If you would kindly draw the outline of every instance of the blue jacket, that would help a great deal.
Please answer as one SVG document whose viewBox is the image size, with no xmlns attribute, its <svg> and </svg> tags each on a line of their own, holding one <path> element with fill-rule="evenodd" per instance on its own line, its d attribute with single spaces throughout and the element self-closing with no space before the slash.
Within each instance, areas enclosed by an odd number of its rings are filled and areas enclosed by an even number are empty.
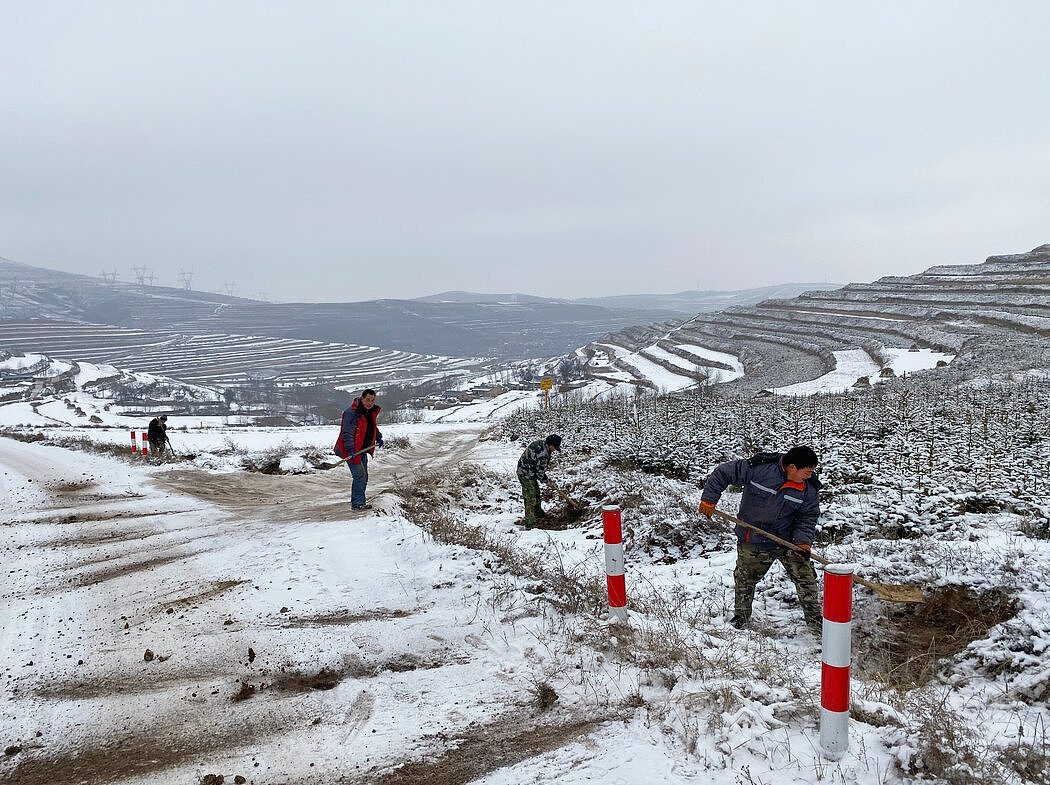
<svg viewBox="0 0 1050 785">
<path fill-rule="evenodd" d="M 747 460 L 729 461 L 718 466 L 712 471 L 704 486 L 702 500 L 716 503 L 729 484 L 743 486 L 742 499 L 737 517 L 761 529 L 793 543 L 811 545 L 819 516 L 819 490 L 822 484 L 814 477 L 805 482 L 803 491 L 783 487 L 787 479 L 781 463 L 782 453 L 760 453 Z M 736 525 L 735 530 L 739 543 L 747 543 L 760 550 L 771 550 L 781 546 L 751 530 Z"/>
</svg>

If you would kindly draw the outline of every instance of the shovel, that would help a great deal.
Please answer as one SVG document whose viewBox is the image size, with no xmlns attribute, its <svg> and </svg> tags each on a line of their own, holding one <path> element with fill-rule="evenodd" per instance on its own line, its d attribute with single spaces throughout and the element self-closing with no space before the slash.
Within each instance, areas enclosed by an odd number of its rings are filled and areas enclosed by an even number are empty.
<svg viewBox="0 0 1050 785">
<path fill-rule="evenodd" d="M 867 580 L 854 574 L 853 581 L 874 591 L 879 598 L 886 601 L 901 603 L 921 603 L 926 602 L 921 590 L 917 587 L 898 584 L 887 584 Z M 806 550 L 796 545 L 726 513 L 717 510 L 712 514 L 725 520 L 753 531 L 781 545 L 804 554 Z M 808 553 L 811 559 L 825 565 L 831 564 L 830 561 L 814 553 Z"/>
<path fill-rule="evenodd" d="M 335 464 L 336 466 L 342 463 L 350 460 L 355 457 L 371 450 L 377 446 L 374 442 L 372 445 L 367 446 L 360 450 L 346 457 L 341 459 L 339 463 Z"/>
<path fill-rule="evenodd" d="M 351 459 L 376 447 L 378 445 L 372 444 L 344 458 L 341 458 L 336 464 L 324 465 L 317 467 L 322 470 L 331 470 L 345 463 Z"/>
<path fill-rule="evenodd" d="M 571 497 L 560 487 L 551 482 L 551 485 L 557 493 L 569 506 L 573 511 L 578 512 L 582 511 L 584 508 L 584 504 L 576 500 Z"/>
</svg>

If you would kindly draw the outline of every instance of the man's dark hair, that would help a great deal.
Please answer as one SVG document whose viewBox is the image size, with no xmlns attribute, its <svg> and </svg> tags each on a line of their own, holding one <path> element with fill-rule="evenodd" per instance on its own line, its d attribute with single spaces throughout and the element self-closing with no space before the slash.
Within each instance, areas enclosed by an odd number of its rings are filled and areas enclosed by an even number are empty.
<svg viewBox="0 0 1050 785">
<path fill-rule="evenodd" d="M 369 395 L 376 396 L 376 390 L 369 388 L 365 388 L 361 394 L 362 398 Z"/>
<path fill-rule="evenodd" d="M 545 440 L 545 444 L 550 446 L 554 449 L 560 451 L 562 439 L 558 434 L 552 434 L 547 436 Z"/>
<path fill-rule="evenodd" d="M 808 446 L 795 446 L 786 452 L 782 459 L 783 466 L 793 465 L 799 469 L 811 467 L 816 467 L 819 463 L 818 455 Z"/>
</svg>

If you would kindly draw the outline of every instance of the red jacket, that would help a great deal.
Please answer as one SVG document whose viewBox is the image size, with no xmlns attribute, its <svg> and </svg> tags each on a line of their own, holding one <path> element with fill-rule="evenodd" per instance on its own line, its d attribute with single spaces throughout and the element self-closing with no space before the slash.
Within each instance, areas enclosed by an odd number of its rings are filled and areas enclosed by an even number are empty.
<svg viewBox="0 0 1050 785">
<path fill-rule="evenodd" d="M 374 445 L 382 440 L 382 435 L 375 423 L 382 408 L 375 404 L 369 411 L 365 409 L 359 398 L 355 398 L 350 406 L 342 413 L 340 433 L 334 448 L 335 453 L 346 460 L 349 455 L 348 463 L 360 463 L 364 454 L 354 455 L 368 447 L 367 454 L 374 455 Z"/>
</svg>

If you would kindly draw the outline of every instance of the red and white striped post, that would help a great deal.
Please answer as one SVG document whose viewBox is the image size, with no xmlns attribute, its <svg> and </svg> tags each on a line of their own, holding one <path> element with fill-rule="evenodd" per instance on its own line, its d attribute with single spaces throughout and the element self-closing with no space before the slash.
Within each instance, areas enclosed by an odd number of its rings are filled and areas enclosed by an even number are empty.
<svg viewBox="0 0 1050 785">
<path fill-rule="evenodd" d="M 148 439 L 148 432 L 141 432 L 142 445 L 141 454 L 145 456 L 149 456 Z"/>
<path fill-rule="evenodd" d="M 820 745 L 828 756 L 837 758 L 849 748 L 848 728 L 849 720 L 853 570 L 852 565 L 827 565 L 824 570 L 824 586 L 822 650 Z"/>
<path fill-rule="evenodd" d="M 602 507 L 602 515 L 609 609 L 611 617 L 620 622 L 627 622 L 625 577 L 624 572 L 625 565 L 622 540 L 621 512 L 618 505 L 607 505 Z"/>
<path fill-rule="evenodd" d="M 131 450 L 132 454 L 138 454 L 137 433 L 134 429 L 130 432 L 131 434 Z"/>
</svg>

